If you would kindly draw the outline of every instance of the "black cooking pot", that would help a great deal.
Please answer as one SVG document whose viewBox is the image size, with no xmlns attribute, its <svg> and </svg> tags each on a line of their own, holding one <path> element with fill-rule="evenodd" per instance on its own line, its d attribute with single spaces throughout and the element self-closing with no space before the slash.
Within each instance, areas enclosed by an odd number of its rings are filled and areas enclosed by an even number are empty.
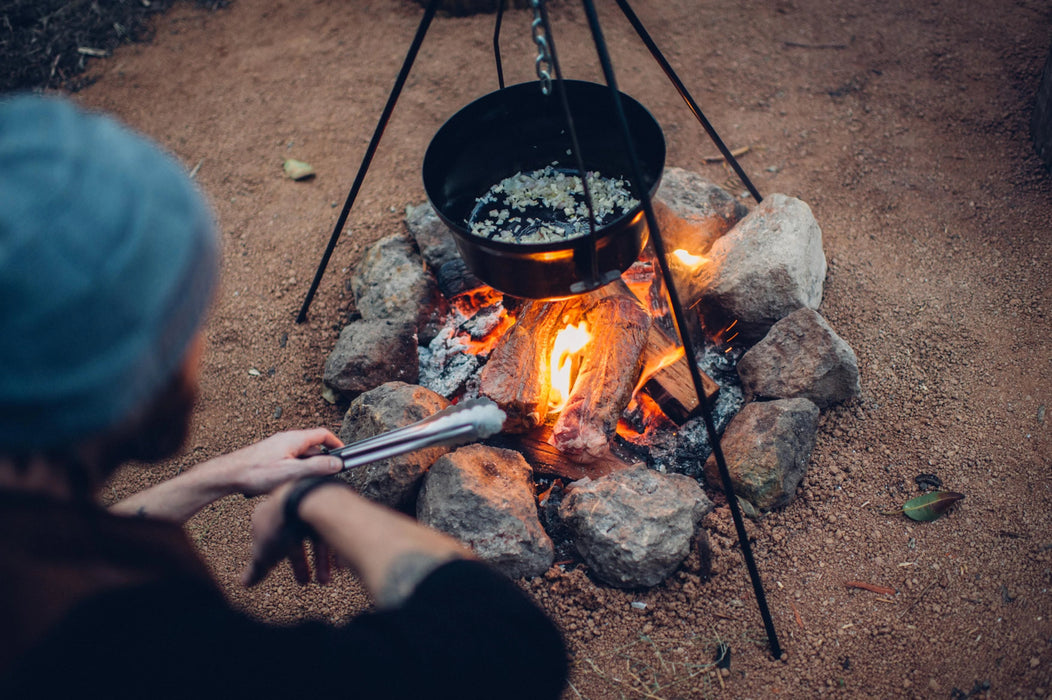
<svg viewBox="0 0 1052 700">
<path fill-rule="evenodd" d="M 641 205 L 596 229 L 595 234 L 552 243 L 516 243 L 491 240 L 472 234 L 467 226 L 478 198 L 502 180 L 517 173 L 542 169 L 556 161 L 563 167 L 575 168 L 570 136 L 556 86 L 551 95 L 543 96 L 537 81 L 511 86 L 481 97 L 452 116 L 433 137 L 423 160 L 423 182 L 429 201 L 442 220 L 451 228 L 461 255 L 470 271 L 490 286 L 514 296 L 537 299 L 572 296 L 614 280 L 637 259 L 646 242 L 647 230 Z M 586 170 L 631 182 L 631 168 L 608 86 L 582 81 L 563 81 Z M 651 197 L 660 183 L 666 151 L 663 134 L 656 120 L 640 103 L 622 93 L 621 99 L 642 172 L 643 185 Z"/>
</svg>

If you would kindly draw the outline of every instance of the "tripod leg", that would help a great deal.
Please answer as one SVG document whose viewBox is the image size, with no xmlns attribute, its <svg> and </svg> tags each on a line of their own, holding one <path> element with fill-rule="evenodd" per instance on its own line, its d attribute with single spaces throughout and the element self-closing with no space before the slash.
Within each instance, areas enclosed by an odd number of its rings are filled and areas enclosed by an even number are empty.
<svg viewBox="0 0 1052 700">
<path fill-rule="evenodd" d="M 357 174 L 339 217 L 296 320 L 297 324 L 306 321 L 308 310 L 355 201 L 384 132 L 430 24 L 437 11 L 440 0 L 431 0 L 426 9 L 375 130 L 369 143 Z"/>
<path fill-rule="evenodd" d="M 731 152 L 702 112 L 676 73 L 668 62 L 626 0 L 616 0 L 618 5 L 645 45 L 671 82 L 692 113 L 703 127 L 724 158 L 731 166 L 740 180 L 757 203 L 762 202 L 762 197 Z"/>
<path fill-rule="evenodd" d="M 620 123 L 625 147 L 632 169 L 633 184 L 642 201 L 655 252 L 664 278 L 679 336 L 683 344 L 689 368 L 715 459 L 721 475 L 721 480 L 765 628 L 771 651 L 775 658 L 780 658 L 782 653 L 773 624 L 762 583 L 754 558 L 717 434 L 695 354 L 686 332 L 685 314 L 671 275 L 652 202 L 646 190 L 642 188 L 642 173 L 624 112 L 613 69 L 592 0 L 582 0 L 606 81 L 612 92 L 616 115 Z"/>
</svg>

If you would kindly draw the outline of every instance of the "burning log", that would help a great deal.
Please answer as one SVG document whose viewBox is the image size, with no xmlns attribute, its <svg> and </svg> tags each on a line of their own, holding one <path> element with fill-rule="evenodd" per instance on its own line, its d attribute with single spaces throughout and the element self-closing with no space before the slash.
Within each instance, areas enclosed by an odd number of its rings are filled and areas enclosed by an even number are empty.
<svg viewBox="0 0 1052 700">
<path fill-rule="evenodd" d="M 642 378 L 643 387 L 669 417 L 678 424 L 682 424 L 692 415 L 699 405 L 688 362 L 682 348 L 674 341 L 657 325 L 652 325 L 648 335 L 647 345 L 644 354 L 644 366 L 653 373 Z M 704 387 L 705 394 L 710 403 L 715 400 L 720 388 L 718 384 L 699 369 Z"/>
<path fill-rule="evenodd" d="M 531 465 L 536 475 L 560 477 L 573 482 L 587 477 L 593 480 L 614 472 L 629 468 L 631 464 L 613 453 L 607 453 L 598 459 L 587 464 L 582 464 L 572 461 L 552 444 L 552 431 L 550 426 L 543 426 L 528 433 L 514 436 L 503 433 L 488 438 L 485 444 L 516 450 L 522 454 Z"/>
<path fill-rule="evenodd" d="M 585 312 L 584 318 L 593 337 L 582 359 L 577 378 L 564 409 L 556 421 L 552 437 L 554 446 L 576 461 L 587 463 L 600 458 L 608 452 L 608 440 L 615 432 L 619 417 L 631 399 L 641 367 L 651 324 L 650 314 L 628 290 L 622 287 L 623 293 L 602 298 Z"/>
<path fill-rule="evenodd" d="M 494 349 L 480 376 L 480 394 L 494 400 L 508 415 L 503 429 L 508 432 L 526 432 L 543 424 L 548 414 L 551 385 L 549 379 L 549 360 L 554 333 L 571 301 L 562 300 L 531 302 L 524 307 L 516 323 Z"/>
</svg>

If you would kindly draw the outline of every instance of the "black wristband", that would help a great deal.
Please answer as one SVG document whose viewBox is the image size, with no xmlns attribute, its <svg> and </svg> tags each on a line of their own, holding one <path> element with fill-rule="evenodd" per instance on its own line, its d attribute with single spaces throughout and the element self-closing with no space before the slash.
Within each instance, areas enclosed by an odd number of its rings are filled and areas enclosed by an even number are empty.
<svg viewBox="0 0 1052 700">
<path fill-rule="evenodd" d="M 312 538 L 315 534 L 312 528 L 300 518 L 299 510 L 302 500 L 311 492 L 317 488 L 329 484 L 343 484 L 344 482 L 333 475 L 307 477 L 299 480 L 290 489 L 283 502 L 283 511 L 284 525 L 297 539 Z"/>
</svg>

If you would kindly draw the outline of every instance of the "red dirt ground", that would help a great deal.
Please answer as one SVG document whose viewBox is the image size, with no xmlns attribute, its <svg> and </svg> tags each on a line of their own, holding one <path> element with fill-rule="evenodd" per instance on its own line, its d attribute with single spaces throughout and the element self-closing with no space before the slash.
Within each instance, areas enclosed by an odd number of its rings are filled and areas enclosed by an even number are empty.
<svg viewBox="0 0 1052 700">
<path fill-rule="evenodd" d="M 862 399 L 824 414 L 809 473 L 795 503 L 749 526 L 785 657 L 769 659 L 756 606 L 725 508 L 707 519 L 716 549 L 711 581 L 685 570 L 652 591 L 621 591 L 594 584 L 580 569 L 523 583 L 564 628 L 574 658 L 567 698 L 842 697 L 1048 697 L 1052 690 L 1052 551 L 1049 404 L 1052 376 L 1049 229 L 1052 224 L 1052 179 L 1032 151 L 1028 126 L 1039 77 L 1052 37 L 1052 8 L 1043 0 L 853 3 L 822 0 L 722 3 L 638 0 L 635 9 L 730 147 L 751 147 L 741 162 L 762 193 L 783 192 L 808 202 L 821 226 L 830 267 L 821 312 L 859 354 Z M 458 108 L 497 85 L 490 47 L 492 16 L 435 19 L 306 324 L 293 321 L 423 10 L 410 0 L 308 1 L 238 0 L 216 13 L 181 4 L 157 20 L 154 42 L 126 47 L 91 68 L 95 83 L 75 96 L 83 104 L 108 110 L 167 145 L 192 169 L 215 205 L 225 247 L 224 284 L 207 328 L 210 347 L 193 435 L 185 455 L 152 472 L 128 467 L 113 480 L 108 497 L 120 497 L 214 455 L 282 429 L 316 424 L 337 428 L 342 415 L 321 399 L 320 369 L 353 302 L 345 290 L 349 270 L 369 243 L 402 227 L 404 207 L 424 200 L 419 167 L 430 136 Z M 358 584 L 346 573 L 332 586 L 299 588 L 284 571 L 249 592 L 235 578 L 248 559 L 251 501 L 230 497 L 201 512 L 187 528 L 232 601 L 256 615 L 282 623 L 307 616 L 340 620 L 369 605 Z M 668 164 L 694 170 L 738 193 L 744 189 L 723 165 L 705 162 L 716 151 L 610 1 L 598 6 L 621 88 L 644 103 L 663 125 L 669 145 Z M 581 8 L 568 0 L 551 7 L 557 46 L 567 76 L 595 80 L 600 76 Z M 913 477 L 930 471 L 968 498 L 946 517 L 929 524 L 881 514 L 918 493 Z M 512 11 L 504 18 L 504 65 L 509 84 L 534 77 L 528 12 Z M 312 182 L 290 182 L 280 169 L 286 156 L 311 162 L 319 174 Z M 730 671 L 718 675 L 710 666 L 719 640 L 732 649 Z M 844 586 L 854 579 L 894 589 L 890 596 Z"/>
</svg>

